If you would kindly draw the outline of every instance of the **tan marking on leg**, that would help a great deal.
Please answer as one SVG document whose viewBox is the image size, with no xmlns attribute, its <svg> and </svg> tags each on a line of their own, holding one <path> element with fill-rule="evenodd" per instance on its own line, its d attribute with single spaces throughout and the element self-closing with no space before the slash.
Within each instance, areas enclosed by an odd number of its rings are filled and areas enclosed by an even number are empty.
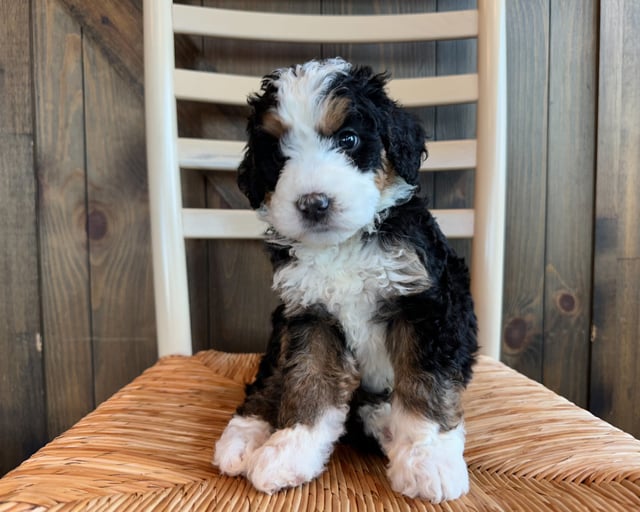
<svg viewBox="0 0 640 512">
<path fill-rule="evenodd" d="M 331 407 L 340 407 L 348 404 L 354 391 L 359 384 L 360 379 L 355 358 L 343 345 L 342 340 L 338 339 L 330 325 L 325 325 L 326 319 L 319 319 L 313 323 L 289 332 L 291 342 L 297 337 L 300 348 L 292 348 L 282 361 L 284 380 L 278 422 L 278 428 L 290 427 L 298 423 L 310 425 L 316 420 L 317 414 Z M 305 343 L 299 343 L 301 337 Z"/>
<path fill-rule="evenodd" d="M 463 417 L 461 398 L 464 387 L 462 383 L 448 378 L 439 378 L 423 370 L 417 358 L 419 352 L 414 328 L 410 323 L 402 319 L 394 319 L 390 325 L 388 340 L 395 375 L 394 398 L 399 401 L 404 408 L 412 413 L 424 416 L 438 423 L 443 432 L 457 427 L 461 422 Z"/>
</svg>

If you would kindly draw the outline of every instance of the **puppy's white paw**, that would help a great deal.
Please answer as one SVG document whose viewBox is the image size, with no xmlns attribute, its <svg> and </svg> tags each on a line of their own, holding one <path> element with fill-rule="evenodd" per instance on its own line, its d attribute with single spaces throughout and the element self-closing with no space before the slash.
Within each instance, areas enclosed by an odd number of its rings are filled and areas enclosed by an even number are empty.
<svg viewBox="0 0 640 512">
<path fill-rule="evenodd" d="M 271 434 L 272 429 L 267 422 L 256 417 L 244 417 L 235 415 L 230 421 L 216 444 L 212 463 L 220 468 L 220 472 L 233 476 L 246 474 L 248 460 L 255 450 L 264 444 Z"/>
<path fill-rule="evenodd" d="M 301 425 L 276 431 L 263 446 L 255 451 L 248 461 L 247 477 L 258 490 L 271 494 L 283 488 L 295 487 L 307 482 L 321 474 L 330 456 L 335 442 L 343 432 L 346 413 L 343 409 L 329 409 L 312 427 Z"/>
<path fill-rule="evenodd" d="M 427 499 L 434 503 L 456 499 L 467 493 L 469 489 L 469 480 L 467 467 L 463 457 L 464 445 L 464 430 L 462 424 L 449 432 L 439 433 L 437 425 L 426 421 L 432 425 L 421 439 L 415 436 L 416 432 L 403 434 L 395 432 L 397 437 L 392 440 L 389 449 L 390 464 L 387 472 L 392 487 L 395 491 L 410 497 Z"/>
</svg>

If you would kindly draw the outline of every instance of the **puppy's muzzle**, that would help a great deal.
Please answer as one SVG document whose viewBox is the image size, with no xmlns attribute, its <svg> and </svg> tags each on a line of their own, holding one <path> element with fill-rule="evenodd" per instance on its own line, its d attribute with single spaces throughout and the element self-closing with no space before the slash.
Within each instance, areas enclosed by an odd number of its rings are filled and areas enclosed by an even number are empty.
<svg viewBox="0 0 640 512">
<path fill-rule="evenodd" d="M 304 219 L 313 222 L 318 222 L 326 218 L 330 210 L 331 200 L 326 194 L 320 193 L 311 193 L 300 196 L 296 202 L 296 206 L 301 213 Z"/>
</svg>

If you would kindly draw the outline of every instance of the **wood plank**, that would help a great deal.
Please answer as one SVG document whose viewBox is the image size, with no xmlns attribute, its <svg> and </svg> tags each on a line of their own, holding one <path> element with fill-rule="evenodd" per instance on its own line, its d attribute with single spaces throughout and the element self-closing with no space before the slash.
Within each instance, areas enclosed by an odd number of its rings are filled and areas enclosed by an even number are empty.
<svg viewBox="0 0 640 512">
<path fill-rule="evenodd" d="M 39 206 L 43 340 L 46 347 L 45 356 L 48 431 L 50 436 L 58 435 L 94 408 L 88 258 L 86 232 L 83 87 L 82 80 L 82 38 L 80 29 L 56 0 L 36 0 L 33 5 L 34 27 L 34 74 L 36 91 L 35 117 L 37 134 L 36 163 L 40 187 Z"/>
<path fill-rule="evenodd" d="M 433 208 L 472 208 L 474 192 L 474 173 L 459 167 L 457 172 L 438 173 L 434 178 L 434 185 L 436 193 L 433 203 Z M 441 141 L 456 139 L 470 139 L 475 137 L 476 127 L 476 104 L 467 105 L 441 106 L 436 109 L 435 139 Z M 436 69 L 438 75 L 445 75 L 477 72 L 477 40 L 465 40 L 438 42 L 436 46 Z M 471 265 L 471 240 L 452 240 L 451 244 L 460 256 L 465 258 L 468 265 Z M 449 0 L 445 2 L 439 2 L 438 9 L 467 9 L 475 7 L 476 0 Z"/>
<path fill-rule="evenodd" d="M 144 88 L 143 42 L 142 23 L 142 0 L 103 0 L 99 1 L 73 0 L 58 0 L 64 5 L 75 20 L 82 26 L 84 33 L 98 45 L 107 59 L 122 77 L 134 90 L 138 94 L 142 96 Z M 199 50 L 188 36 L 178 35 L 175 42 L 177 60 L 193 60 Z"/>
<path fill-rule="evenodd" d="M 268 225 L 258 219 L 256 213 L 252 210 L 245 210 L 210 208 L 206 209 L 186 208 L 183 212 L 183 226 L 185 238 L 193 238 L 200 239 L 204 238 L 217 239 L 262 239 Z"/>
<path fill-rule="evenodd" d="M 637 376 L 640 371 L 640 352 L 637 347 L 640 336 L 640 298 L 638 284 L 640 280 L 640 234 L 638 229 L 640 186 L 640 153 L 638 120 L 640 116 L 640 99 L 637 88 L 637 78 L 640 74 L 640 38 L 636 29 L 640 24 L 640 3 L 628 0 L 605 0 L 601 4 L 597 160 L 596 213 L 590 408 L 593 412 L 636 436 L 640 436 L 640 390 L 637 385 Z"/>
<path fill-rule="evenodd" d="M 590 349 L 592 251 L 595 153 L 596 121 L 597 61 L 598 1 L 571 0 L 551 3 L 550 20 L 549 103 L 555 107 L 549 109 L 548 146 L 546 258 L 545 281 L 543 374 L 543 384 L 581 406 L 587 407 Z"/>
<path fill-rule="evenodd" d="M 507 159 L 508 181 L 505 259 L 505 276 L 502 355 L 502 360 L 511 366 L 538 380 L 542 380 L 542 352 L 545 240 L 547 138 L 549 9 L 549 0 L 517 0 L 506 4 L 507 25 L 508 121 L 509 130 Z"/>
<path fill-rule="evenodd" d="M 157 356 L 156 348 L 147 182 L 145 151 L 143 103 L 129 83 L 122 78 L 92 41 L 87 41 L 83 48 L 84 65 L 87 173 L 88 193 L 88 230 L 90 255 L 91 295 L 96 403 L 102 401 L 154 362 Z"/>
<path fill-rule="evenodd" d="M 142 0 L 103 0 L 99 2 L 78 0 L 60 0 L 93 41 L 100 47 L 107 59 L 111 64 L 137 93 L 142 95 L 144 89 L 143 74 L 144 67 L 143 60 L 142 11 Z"/>
<path fill-rule="evenodd" d="M 264 349 L 270 330 L 270 314 L 278 302 L 271 289 L 271 266 L 260 241 L 209 241 L 209 273 L 211 337 L 210 347 L 234 351 L 255 351 Z M 276 68 L 320 57 L 320 44 L 302 44 L 256 43 L 218 38 L 207 38 L 204 42 L 204 53 L 198 69 L 210 69 L 218 72 L 257 76 L 262 76 Z M 213 105 L 204 107 L 199 107 L 201 127 L 200 136 L 208 138 L 246 140 L 245 128 L 248 111 L 247 107 Z M 295 12 L 305 14 L 319 14 L 321 2 L 317 0 L 302 2 L 291 0 L 277 0 L 266 2 L 258 0 L 204 0 L 203 5 L 223 8 L 248 9 L 272 12 Z M 228 173 L 207 173 L 207 205 L 214 208 L 247 207 L 247 201 L 237 187 L 234 174 Z"/>
<path fill-rule="evenodd" d="M 0 475 L 11 469 L 41 446 L 47 440 L 40 316 L 36 206 L 36 185 L 33 156 L 32 94 L 30 24 L 30 6 L 28 2 L 0 0 L 0 19 L 12 21 L 0 23 L 0 141 L 0 251 Z"/>
<path fill-rule="evenodd" d="M 185 243 L 191 324 L 192 347 L 194 353 L 209 348 L 210 331 L 209 306 L 209 242 L 205 240 L 186 240 Z M 206 207 L 207 196 L 206 191 L 206 179 L 200 171 L 184 170 L 181 177 L 183 206 L 194 208 L 202 208 Z M 204 45 L 202 37 L 182 35 L 175 35 L 174 40 L 176 45 L 175 62 L 177 67 L 191 68 L 197 65 L 197 61 L 201 59 Z M 178 106 L 177 112 L 179 130 L 183 137 L 198 137 L 201 132 L 201 105 L 196 103 L 189 103 L 181 102 Z M 188 53 L 178 50 L 182 37 L 195 51 Z M 182 0 L 191 5 L 201 5 L 201 0 Z"/>
<path fill-rule="evenodd" d="M 461 74 L 460 75 L 417 78 L 394 79 L 387 85 L 390 96 L 406 107 L 414 107 L 443 105 L 472 102 L 477 100 L 478 96 L 477 74 Z M 180 100 L 219 103 L 226 105 L 243 106 L 246 102 L 247 95 L 258 91 L 260 86 L 260 77 L 198 71 L 194 70 L 176 69 L 174 73 L 174 85 L 176 97 Z"/>
<path fill-rule="evenodd" d="M 173 9 L 174 29 L 176 33 L 181 33 L 262 41 L 284 41 L 304 43 L 369 43 L 402 42 L 468 38 L 477 37 L 478 23 L 477 11 L 473 9 L 454 12 L 367 16 L 297 15 L 286 13 L 245 12 L 234 9 L 199 8 L 195 6 L 174 5 Z"/>
<path fill-rule="evenodd" d="M 268 225 L 259 219 L 253 210 L 212 209 L 184 208 L 183 213 L 184 238 L 240 239 L 262 239 Z M 430 211 L 437 220 L 446 236 L 450 238 L 469 238 L 473 236 L 473 227 L 474 217 L 472 209 L 434 209 Z"/>
<path fill-rule="evenodd" d="M 246 143 L 242 141 L 214 140 L 181 137 L 178 141 L 178 153 L 179 163 L 182 168 L 232 171 L 235 172 L 240 164 Z M 476 168 L 476 149 L 477 145 L 474 139 L 450 140 L 428 142 L 426 146 L 429 157 L 421 164 L 421 171 L 441 171 L 470 168 Z"/>
</svg>

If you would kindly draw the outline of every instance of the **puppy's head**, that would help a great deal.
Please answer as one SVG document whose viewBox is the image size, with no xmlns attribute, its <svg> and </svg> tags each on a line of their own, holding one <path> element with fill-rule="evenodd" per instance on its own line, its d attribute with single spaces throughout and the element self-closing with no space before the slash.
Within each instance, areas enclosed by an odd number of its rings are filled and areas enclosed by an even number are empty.
<svg viewBox="0 0 640 512">
<path fill-rule="evenodd" d="M 248 124 L 248 142 L 243 160 L 239 167 L 238 184 L 254 208 L 284 237 L 310 245 L 327 245 L 340 243 L 364 228 L 372 226 L 381 210 L 406 201 L 412 196 L 417 185 L 419 168 L 424 154 L 425 133 L 414 118 L 395 104 L 385 93 L 386 75 L 373 73 L 369 67 L 354 67 L 341 59 L 329 59 L 278 70 L 263 79 L 261 92 L 248 100 L 252 110 Z"/>
</svg>

